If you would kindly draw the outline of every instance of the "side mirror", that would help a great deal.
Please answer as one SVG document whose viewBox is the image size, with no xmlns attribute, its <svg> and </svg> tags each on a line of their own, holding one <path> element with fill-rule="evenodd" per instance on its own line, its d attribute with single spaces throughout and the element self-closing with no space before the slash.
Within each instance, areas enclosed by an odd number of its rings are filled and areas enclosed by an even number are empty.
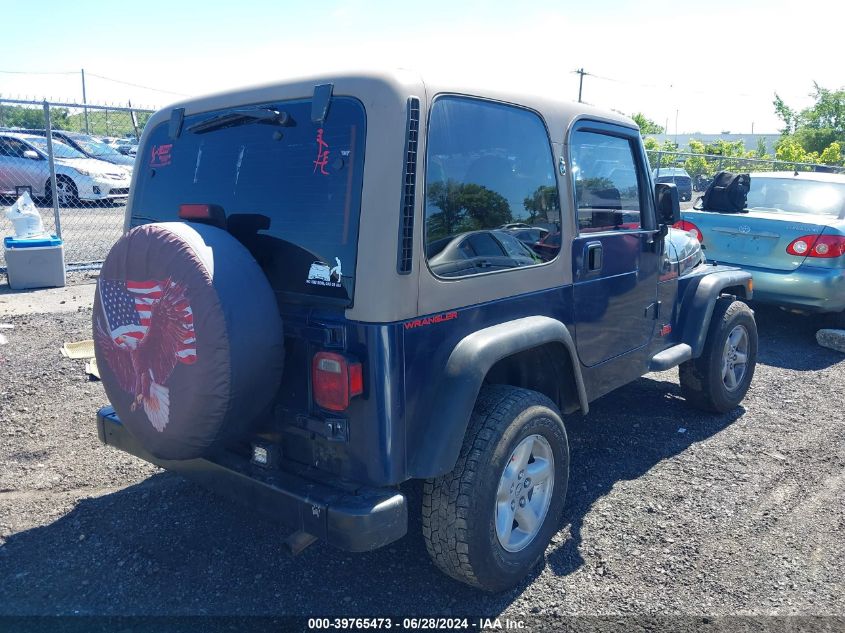
<svg viewBox="0 0 845 633">
<path fill-rule="evenodd" d="M 41 158 L 40 156 L 36 151 L 32 150 L 25 150 L 22 155 L 24 159 L 34 160 L 38 160 Z"/>
<path fill-rule="evenodd" d="M 655 186 L 655 194 L 657 210 L 658 223 L 672 226 L 681 219 L 680 210 L 680 202 L 677 188 L 674 183 L 657 183 Z"/>
</svg>

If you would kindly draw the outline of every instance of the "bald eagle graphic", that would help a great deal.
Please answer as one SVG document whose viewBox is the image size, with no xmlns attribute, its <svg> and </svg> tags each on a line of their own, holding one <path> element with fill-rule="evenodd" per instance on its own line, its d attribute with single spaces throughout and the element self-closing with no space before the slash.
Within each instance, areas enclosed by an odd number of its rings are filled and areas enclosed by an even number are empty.
<svg viewBox="0 0 845 633">
<path fill-rule="evenodd" d="M 185 286 L 168 279 L 160 281 L 99 280 L 99 297 L 102 309 L 95 317 L 95 343 L 122 390 L 133 396 L 131 411 L 143 409 L 152 426 L 161 433 L 169 422 L 170 400 L 166 384 L 177 364 L 193 364 L 196 360 L 196 342 L 193 324 L 193 314 L 187 298 Z"/>
</svg>

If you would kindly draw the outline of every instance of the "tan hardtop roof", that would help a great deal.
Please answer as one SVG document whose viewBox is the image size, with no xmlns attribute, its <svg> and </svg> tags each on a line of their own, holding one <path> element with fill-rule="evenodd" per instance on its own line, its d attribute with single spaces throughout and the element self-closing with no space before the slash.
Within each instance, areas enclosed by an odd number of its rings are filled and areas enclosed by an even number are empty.
<svg viewBox="0 0 845 633">
<path fill-rule="evenodd" d="M 348 319 L 364 322 L 393 322 L 513 295 L 545 290 L 571 281 L 572 271 L 567 244 L 563 246 L 562 255 L 548 264 L 452 282 L 435 278 L 426 266 L 422 221 L 414 222 L 413 265 L 409 274 L 398 274 L 396 241 L 400 231 L 399 203 L 404 193 L 403 177 L 409 96 L 420 98 L 421 130 L 425 124 L 432 98 L 440 94 L 466 95 L 514 104 L 535 110 L 543 117 L 554 145 L 553 154 L 560 161 L 567 131 L 578 118 L 614 123 L 637 131 L 633 121 L 616 113 L 556 98 L 550 94 L 535 94 L 502 86 L 480 87 L 463 82 L 424 80 L 419 73 L 399 70 L 315 75 L 238 89 L 182 101 L 157 112 L 146 125 L 142 142 L 142 153 L 154 128 L 167 122 L 174 107 L 183 107 L 188 115 L 247 105 L 311 98 L 316 85 L 332 83 L 334 96 L 352 96 L 362 101 L 367 113 L 367 133 L 355 280 L 355 304 L 345 312 Z M 425 195 L 416 195 L 414 217 L 423 218 Z M 126 218 L 132 213 L 134 186 L 142 171 L 135 169 Z M 566 178 L 561 178 L 562 196 L 571 197 Z M 426 136 L 421 135 L 420 151 L 425 152 Z"/>
<path fill-rule="evenodd" d="M 361 95 L 376 84 L 398 91 L 407 90 L 409 94 L 418 92 L 415 88 L 423 87 L 429 98 L 445 93 L 477 97 L 525 106 L 540 112 L 547 119 L 552 118 L 563 119 L 566 124 L 577 117 L 584 117 L 605 120 L 636 129 L 636 125 L 630 118 L 613 111 L 555 97 L 550 91 L 509 89 L 505 86 L 476 83 L 472 79 L 457 81 L 453 78 L 421 75 L 415 71 L 398 69 L 390 71 L 371 71 L 318 74 L 288 78 L 282 80 L 238 88 L 182 100 L 165 107 L 151 122 L 156 125 L 173 107 L 184 107 L 188 115 L 234 106 L 283 98 L 310 98 L 315 85 L 330 83 L 334 84 L 334 94 Z"/>
</svg>

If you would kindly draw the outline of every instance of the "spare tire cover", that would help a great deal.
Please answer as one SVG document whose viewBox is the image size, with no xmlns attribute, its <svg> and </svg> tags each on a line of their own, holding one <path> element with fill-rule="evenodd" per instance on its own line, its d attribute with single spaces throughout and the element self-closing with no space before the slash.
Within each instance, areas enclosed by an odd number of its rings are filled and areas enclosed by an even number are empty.
<svg viewBox="0 0 845 633">
<path fill-rule="evenodd" d="M 279 386 L 284 359 L 282 324 L 275 296 L 267 279 L 247 249 L 226 231 L 209 225 L 170 222 L 149 224 L 132 229 L 113 246 L 102 267 L 95 295 L 93 326 L 96 357 L 104 388 L 122 423 L 149 453 L 161 459 L 179 460 L 206 456 L 241 434 L 269 406 Z"/>
</svg>

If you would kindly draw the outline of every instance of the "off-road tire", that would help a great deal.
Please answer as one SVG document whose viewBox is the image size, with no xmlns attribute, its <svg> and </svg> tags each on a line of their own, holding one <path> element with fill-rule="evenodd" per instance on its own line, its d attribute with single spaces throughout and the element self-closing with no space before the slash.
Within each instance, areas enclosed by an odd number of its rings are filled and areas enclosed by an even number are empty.
<svg viewBox="0 0 845 633">
<path fill-rule="evenodd" d="M 450 473 L 424 482 L 422 505 L 422 530 L 428 552 L 437 567 L 452 578 L 489 592 L 499 592 L 517 585 L 542 557 L 551 538 L 559 528 L 568 483 L 569 453 L 566 431 L 557 408 L 547 397 L 534 391 L 505 385 L 491 385 L 483 387 L 476 403 L 456 466 Z M 540 435 L 551 445 L 554 461 L 552 497 L 545 518 L 533 539 L 521 551 L 511 552 L 504 549 L 497 538 L 495 523 L 497 489 L 505 466 L 516 446 L 529 435 Z"/>
<path fill-rule="evenodd" d="M 682 363 L 679 368 L 679 375 L 682 394 L 689 404 L 701 410 L 719 413 L 725 413 L 735 408 L 743 400 L 752 381 L 757 357 L 758 336 L 753 311 L 744 303 L 728 297 L 718 299 L 711 318 L 703 354 L 698 358 Z M 722 358 L 728 336 L 739 325 L 744 326 L 748 336 L 748 347 L 745 373 L 735 389 L 729 390 L 723 382 Z"/>
</svg>

